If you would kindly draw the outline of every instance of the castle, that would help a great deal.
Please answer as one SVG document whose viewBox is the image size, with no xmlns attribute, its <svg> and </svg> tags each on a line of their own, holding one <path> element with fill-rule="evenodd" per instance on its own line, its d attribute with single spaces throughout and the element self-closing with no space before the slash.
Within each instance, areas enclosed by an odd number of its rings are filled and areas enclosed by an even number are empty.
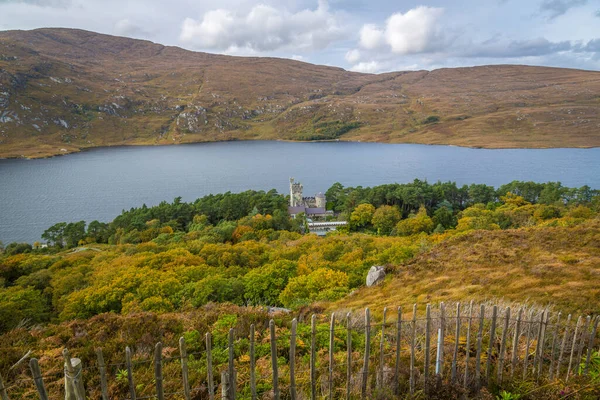
<svg viewBox="0 0 600 400">
<path fill-rule="evenodd" d="M 305 213 L 308 218 L 324 218 L 330 215 L 333 215 L 333 211 L 326 211 L 326 199 L 324 193 L 319 193 L 312 197 L 303 197 L 303 185 L 299 182 L 295 182 L 294 178 L 290 178 L 290 204 L 288 208 L 289 214 L 293 217 L 298 214 Z"/>
</svg>

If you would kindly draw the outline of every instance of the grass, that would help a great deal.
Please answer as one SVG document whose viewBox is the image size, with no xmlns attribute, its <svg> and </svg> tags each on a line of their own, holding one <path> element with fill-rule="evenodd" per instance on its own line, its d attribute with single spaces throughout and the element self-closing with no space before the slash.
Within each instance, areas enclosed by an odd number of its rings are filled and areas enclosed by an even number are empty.
<svg viewBox="0 0 600 400">
<path fill-rule="evenodd" d="M 361 288 L 340 301 L 326 305 L 326 309 L 360 309 L 368 306 L 375 310 L 380 310 L 387 306 L 408 306 L 414 303 L 436 303 L 440 301 L 500 301 L 530 303 L 539 306 L 550 306 L 561 312 L 586 315 L 600 314 L 600 285 L 600 220 L 596 218 L 576 227 L 539 227 L 492 231 L 474 231 L 453 237 L 433 246 L 404 265 L 390 266 L 391 273 L 382 286 Z"/>
</svg>

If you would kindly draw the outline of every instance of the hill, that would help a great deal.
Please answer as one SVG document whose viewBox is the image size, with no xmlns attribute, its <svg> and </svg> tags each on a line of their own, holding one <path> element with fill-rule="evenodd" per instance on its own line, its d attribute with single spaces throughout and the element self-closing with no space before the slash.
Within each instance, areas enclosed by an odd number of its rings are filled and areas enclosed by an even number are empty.
<svg viewBox="0 0 600 400">
<path fill-rule="evenodd" d="M 353 140 L 404 143 L 447 144 L 482 147 L 583 147 L 600 146 L 600 121 L 598 110 L 600 103 L 600 72 L 508 65 L 391 73 L 376 75 L 351 72 L 338 68 L 314 65 L 286 59 L 223 56 L 190 51 L 149 42 L 70 29 L 40 29 L 29 31 L 0 31 L 0 157 L 41 157 L 97 146 L 182 143 L 224 140 L 278 139 L 283 140 Z"/>
</svg>

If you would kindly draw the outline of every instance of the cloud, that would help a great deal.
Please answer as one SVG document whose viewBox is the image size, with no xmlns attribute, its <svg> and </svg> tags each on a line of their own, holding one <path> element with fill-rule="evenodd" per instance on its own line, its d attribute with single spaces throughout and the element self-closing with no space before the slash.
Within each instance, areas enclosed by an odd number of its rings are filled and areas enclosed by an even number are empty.
<svg viewBox="0 0 600 400">
<path fill-rule="evenodd" d="M 366 73 L 375 73 L 380 71 L 381 70 L 381 66 L 379 62 L 375 61 L 372 61 L 368 62 L 361 62 L 355 65 L 351 68 L 351 71 Z"/>
<path fill-rule="evenodd" d="M 495 39 L 486 41 L 472 46 L 467 50 L 463 51 L 459 51 L 460 55 L 466 57 L 508 58 L 539 56 L 572 50 L 573 46 L 570 41 L 552 42 L 544 38 L 536 38 L 538 39 L 504 41 Z"/>
<path fill-rule="evenodd" d="M 346 53 L 345 58 L 346 61 L 351 64 L 355 64 L 359 61 L 361 57 L 361 52 L 357 49 L 352 49 Z"/>
<path fill-rule="evenodd" d="M 566 13 L 569 9 L 587 4 L 588 0 L 543 0 L 540 6 L 540 11 L 543 13 L 547 13 L 549 18 L 553 19 Z"/>
<path fill-rule="evenodd" d="M 142 37 L 146 38 L 152 36 L 151 34 L 142 27 L 134 23 L 130 19 L 126 18 L 118 21 L 115 25 L 113 30 L 116 35 L 130 37 Z"/>
<path fill-rule="evenodd" d="M 209 11 L 204 14 L 201 20 L 186 18 L 183 23 L 180 34 L 181 41 L 199 48 L 225 50 L 232 48 L 246 48 L 254 51 L 263 52 L 285 49 L 304 50 L 318 50 L 326 48 L 332 42 L 342 38 L 344 30 L 341 26 L 338 15 L 330 11 L 326 1 L 321 0 L 315 10 L 306 9 L 293 13 L 263 4 L 254 5 L 249 12 L 244 14 L 227 9 L 218 9 Z"/>
<path fill-rule="evenodd" d="M 360 40 L 359 42 L 361 47 L 367 49 L 373 49 L 377 48 L 381 46 L 385 43 L 384 31 L 380 29 L 374 24 L 366 24 L 361 28 L 360 35 Z"/>
<path fill-rule="evenodd" d="M 390 46 L 393 52 L 399 54 L 412 54 L 425 52 L 440 46 L 442 41 L 439 26 L 439 20 L 443 13 L 443 9 L 421 6 L 410 10 L 404 14 L 400 13 L 393 14 L 388 20 L 386 25 L 385 36 L 386 41 Z"/>
</svg>

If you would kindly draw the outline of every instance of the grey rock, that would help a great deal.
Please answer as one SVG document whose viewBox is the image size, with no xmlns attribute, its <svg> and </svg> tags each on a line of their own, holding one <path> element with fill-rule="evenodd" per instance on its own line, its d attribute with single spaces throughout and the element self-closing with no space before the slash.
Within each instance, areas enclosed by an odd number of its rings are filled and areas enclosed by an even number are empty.
<svg viewBox="0 0 600 400">
<path fill-rule="evenodd" d="M 386 275 L 384 266 L 372 266 L 369 271 L 366 280 L 366 286 L 369 287 L 376 285 L 382 282 L 384 279 Z"/>
</svg>

